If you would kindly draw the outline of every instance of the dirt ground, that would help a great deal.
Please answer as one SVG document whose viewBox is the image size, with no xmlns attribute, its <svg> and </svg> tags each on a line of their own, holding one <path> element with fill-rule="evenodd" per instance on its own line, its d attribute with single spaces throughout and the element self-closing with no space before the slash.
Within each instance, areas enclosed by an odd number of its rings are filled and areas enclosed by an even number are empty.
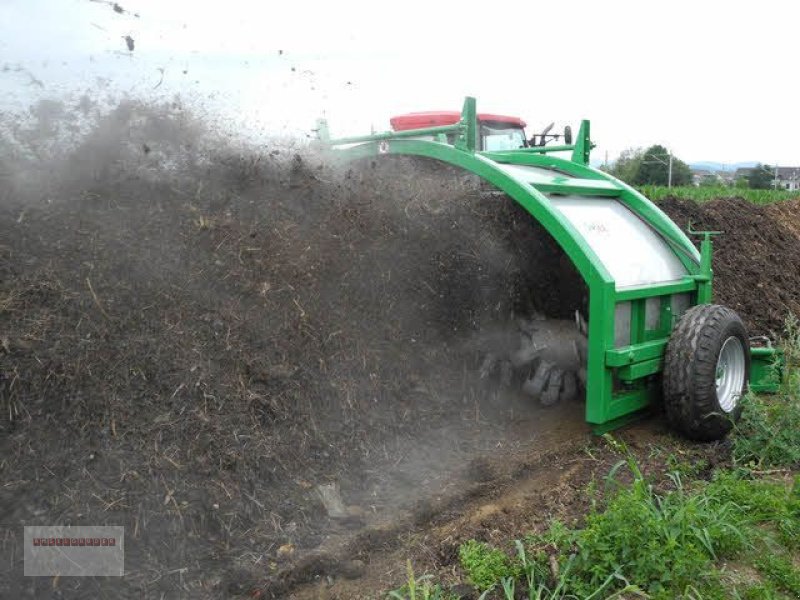
<svg viewBox="0 0 800 600">
<path fill-rule="evenodd" d="M 467 179 L 440 167 L 400 161 L 335 167 L 283 144 L 254 148 L 216 134 L 176 104 L 157 107 L 128 103 L 101 117 L 69 148 L 43 142 L 74 125 L 70 107 L 42 109 L 34 126 L 0 139 L 0 410 L 2 554 L 9 569 L 0 570 L 0 597 L 77 598 L 367 597 L 403 580 L 406 557 L 424 570 L 453 569 L 456 544 L 467 537 L 491 538 L 536 527 L 553 515 L 578 516 L 587 502 L 579 490 L 611 464 L 611 452 L 588 435 L 579 401 L 544 409 L 477 376 L 486 347 L 518 318 L 537 312 L 566 319 L 586 306 L 586 288 L 549 236 L 508 199 L 481 197 Z M 787 311 L 800 308 L 800 238 L 784 225 L 793 209 L 757 208 L 738 200 L 722 200 L 701 206 L 670 199 L 661 206 L 680 223 L 723 230 L 715 260 L 718 300 L 740 310 L 753 334 L 777 332 Z M 122 579 L 22 578 L 21 524 L 114 524 L 126 527 L 126 576 Z M 652 421 L 623 433 L 633 448 L 680 444 Z M 685 450 L 716 456 L 714 446 Z"/>
<path fill-rule="evenodd" d="M 430 574 L 465 600 L 477 599 L 475 591 L 456 582 L 463 581 L 458 564 L 458 547 L 470 538 L 484 541 L 513 553 L 509 542 L 526 534 L 545 531 L 554 518 L 568 524 L 579 523 L 590 509 L 591 503 L 601 497 L 607 483 L 605 478 L 621 457 L 617 450 L 597 436 L 575 436 L 545 450 L 528 448 L 522 455 L 493 463 L 495 478 L 468 491 L 456 502 L 438 508 L 427 516 L 396 525 L 390 536 L 360 537 L 330 555 L 348 558 L 325 563 L 312 580 L 278 592 L 299 600 L 364 600 L 381 597 L 380 592 L 398 587 L 407 580 L 407 568 L 410 563 L 416 575 Z M 659 478 L 668 470 L 670 454 L 698 467 L 696 477 L 710 477 L 713 470 L 729 464 L 729 445 L 724 442 L 700 445 L 687 443 L 671 435 L 657 415 L 614 434 L 635 455 L 645 477 Z M 586 489 L 592 481 L 599 495 L 593 498 Z M 629 481 L 629 476 L 621 472 L 616 481 Z M 256 595 L 276 590 L 261 588 Z M 306 572 L 301 570 L 299 578 L 303 582 Z"/>
</svg>

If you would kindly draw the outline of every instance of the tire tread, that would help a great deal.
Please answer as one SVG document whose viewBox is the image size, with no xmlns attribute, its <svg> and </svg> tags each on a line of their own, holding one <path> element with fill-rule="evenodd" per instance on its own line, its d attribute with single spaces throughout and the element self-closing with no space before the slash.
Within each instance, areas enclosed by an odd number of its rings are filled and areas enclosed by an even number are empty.
<svg viewBox="0 0 800 600">
<path fill-rule="evenodd" d="M 715 381 L 717 360 L 723 341 L 732 335 L 739 337 L 745 349 L 745 381 L 749 381 L 749 370 L 750 362 L 747 333 L 741 319 L 732 309 L 719 305 L 708 304 L 695 306 L 687 310 L 681 318 L 673 331 L 666 350 L 663 377 L 664 405 L 669 424 L 691 440 L 708 441 L 722 438 L 729 432 L 741 409 L 738 405 L 730 416 L 723 413 L 717 399 Z"/>
</svg>

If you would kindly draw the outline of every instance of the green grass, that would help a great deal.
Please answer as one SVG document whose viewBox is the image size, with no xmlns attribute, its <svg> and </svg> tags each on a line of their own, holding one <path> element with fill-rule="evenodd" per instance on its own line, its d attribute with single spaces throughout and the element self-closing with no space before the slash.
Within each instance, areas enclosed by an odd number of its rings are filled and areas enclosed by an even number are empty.
<svg viewBox="0 0 800 600">
<path fill-rule="evenodd" d="M 755 541 L 761 537 L 759 526 L 786 521 L 792 528 L 799 524 L 794 509 L 796 491 L 774 483 L 742 478 L 738 474 L 722 473 L 711 483 L 698 483 L 690 489 L 685 488 L 679 477 L 673 475 L 674 489 L 657 494 L 648 482 L 634 470 L 635 478 L 632 485 L 619 491 L 604 508 L 589 515 L 583 527 L 571 530 L 556 522 L 547 534 L 529 539 L 533 547 L 554 546 L 559 549 L 559 563 L 572 573 L 565 591 L 581 598 L 587 597 L 601 587 L 610 592 L 633 584 L 652 598 L 676 598 L 701 587 L 705 597 L 726 597 L 715 564 L 737 557 L 754 547 Z M 608 583 L 609 574 L 615 578 Z"/>
<path fill-rule="evenodd" d="M 544 600 L 637 597 L 664 600 L 674 598 L 721 600 L 727 598 L 767 598 L 800 597 L 800 572 L 789 558 L 796 552 L 800 525 L 800 476 L 787 486 L 786 481 L 759 478 L 744 469 L 718 472 L 711 481 L 696 481 L 687 487 L 678 474 L 671 474 L 671 488 L 659 493 L 640 471 L 631 455 L 609 474 L 608 485 L 625 465 L 633 474 L 632 485 L 607 486 L 609 499 L 590 513 L 580 528 L 554 522 L 547 532 L 516 541 L 516 555 L 472 539 L 461 546 L 459 557 L 465 579 L 483 593 L 482 598 L 535 598 Z M 733 587 L 723 579 L 719 566 L 732 559 L 747 564 L 764 580 Z M 441 586 L 427 581 L 414 587 L 412 573 L 408 584 L 390 596 L 399 600 L 422 598 L 445 599 L 448 595 Z"/>
<path fill-rule="evenodd" d="M 646 197 L 656 202 L 664 198 L 672 196 L 685 199 L 693 200 L 700 203 L 719 198 L 739 197 L 756 204 L 767 204 L 773 202 L 800 198 L 800 193 L 796 191 L 792 192 L 780 190 L 757 190 L 746 188 L 737 188 L 721 186 L 698 187 L 692 186 L 686 186 L 669 188 L 662 186 L 642 186 L 638 188 Z"/>
<path fill-rule="evenodd" d="M 800 569 L 796 568 L 790 559 L 782 555 L 774 555 L 767 552 L 755 562 L 758 569 L 774 587 L 788 594 L 794 598 L 800 598 Z"/>
<path fill-rule="evenodd" d="M 644 597 L 660 600 L 682 597 L 716 599 L 733 598 L 733 591 L 726 587 L 717 566 L 727 560 L 738 559 L 750 562 L 773 588 L 795 595 L 800 575 L 788 559 L 776 552 L 791 552 L 780 540 L 788 540 L 778 531 L 783 523 L 794 532 L 800 524 L 800 483 L 788 487 L 782 483 L 749 478 L 739 473 L 722 472 L 711 482 L 698 483 L 688 490 L 677 475 L 673 475 L 673 489 L 658 494 L 629 458 L 628 464 L 634 475 L 633 483 L 616 491 L 604 507 L 589 514 L 582 527 L 573 529 L 555 521 L 548 532 L 517 542 L 517 558 L 501 560 L 498 555 L 501 551 L 473 541 L 467 542 L 469 562 L 462 561 L 462 567 L 479 590 L 489 590 L 494 585 L 498 597 L 512 599 L 520 589 L 533 598 L 575 598 Z M 768 543 L 770 552 L 761 551 Z M 558 568 L 552 567 L 554 555 Z"/>
<path fill-rule="evenodd" d="M 632 484 L 616 488 L 605 505 L 592 511 L 581 527 L 572 528 L 555 521 L 547 532 L 516 541 L 514 554 L 471 539 L 462 545 L 458 555 L 465 578 L 486 598 L 534 598 L 543 600 L 636 597 L 664 600 L 674 598 L 721 600 L 727 598 L 767 598 L 800 597 L 800 573 L 791 560 L 800 527 L 800 476 L 791 486 L 782 481 L 755 478 L 747 471 L 719 472 L 711 482 L 696 482 L 687 488 L 678 475 L 672 474 L 672 488 L 660 493 L 644 478 L 630 455 L 624 463 L 635 476 Z M 732 589 L 724 580 L 717 566 L 734 559 L 749 565 L 764 579 Z M 423 598 L 448 599 L 448 593 L 439 585 L 415 582 L 410 571 L 409 583 L 390 597 L 400 600 Z M 615 468 L 609 476 L 612 481 L 619 469 Z"/>
</svg>

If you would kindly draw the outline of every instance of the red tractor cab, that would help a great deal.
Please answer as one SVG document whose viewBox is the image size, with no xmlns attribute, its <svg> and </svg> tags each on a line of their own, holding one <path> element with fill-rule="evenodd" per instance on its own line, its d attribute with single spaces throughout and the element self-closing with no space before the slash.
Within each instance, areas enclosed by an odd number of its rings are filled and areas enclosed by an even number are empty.
<svg viewBox="0 0 800 600">
<path fill-rule="evenodd" d="M 548 133 L 554 125 L 550 125 L 540 134 L 536 134 L 529 140 L 525 134 L 526 123 L 519 117 L 485 113 L 479 113 L 477 117 L 478 127 L 478 149 L 482 151 L 491 151 L 512 150 L 534 146 L 542 146 L 552 139 L 560 139 L 562 135 Z M 395 131 L 402 131 L 432 127 L 455 125 L 461 118 L 461 113 L 457 111 L 431 111 L 427 112 L 416 112 L 395 116 L 390 119 L 391 128 Z M 567 127 L 563 135 L 566 144 L 571 143 L 571 133 Z M 454 135 L 448 133 L 446 141 L 452 145 Z M 433 139 L 433 136 L 421 136 L 426 139 Z"/>
</svg>

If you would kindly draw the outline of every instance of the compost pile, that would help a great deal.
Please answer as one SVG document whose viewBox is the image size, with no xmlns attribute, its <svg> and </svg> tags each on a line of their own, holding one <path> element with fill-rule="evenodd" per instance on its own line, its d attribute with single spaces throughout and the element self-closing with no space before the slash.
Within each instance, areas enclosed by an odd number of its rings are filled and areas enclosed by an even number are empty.
<svg viewBox="0 0 800 600">
<path fill-rule="evenodd" d="M 0 509 L 10 527 L 4 538 L 5 553 L 21 563 L 20 524 L 124 524 L 127 538 L 125 583 L 82 580 L 96 595 L 112 589 L 114 597 L 185 593 L 196 596 L 248 593 L 294 558 L 316 547 L 332 528 L 357 527 L 383 511 L 404 506 L 434 490 L 437 475 L 460 469 L 484 447 L 495 444 L 527 405 L 502 395 L 477 376 L 488 337 L 502 336 L 508 323 L 535 312 L 568 319 L 587 302 L 585 288 L 549 237 L 506 198 L 482 199 L 471 182 L 437 165 L 363 162 L 346 168 L 325 167 L 310 150 L 300 154 L 282 144 L 256 148 L 215 132 L 178 105 L 153 106 L 127 102 L 86 124 L 87 107 L 42 106 L 28 128 L 6 129 L 0 156 L 3 187 L 0 208 L 0 442 L 3 451 Z M 24 577 L 20 565 L 0 576 L 0 589 L 35 595 L 50 593 L 48 582 Z M 59 135 L 77 132 L 69 146 L 59 146 Z"/>
<path fill-rule="evenodd" d="M 766 335 L 774 339 L 780 337 L 788 314 L 800 315 L 800 199 L 766 205 L 757 205 L 738 198 L 724 198 L 701 204 L 686 200 L 668 198 L 658 204 L 685 232 L 691 223 L 692 230 L 708 230 L 724 232 L 714 238 L 714 301 L 729 306 L 738 312 L 743 319 L 751 335 Z"/>
</svg>

